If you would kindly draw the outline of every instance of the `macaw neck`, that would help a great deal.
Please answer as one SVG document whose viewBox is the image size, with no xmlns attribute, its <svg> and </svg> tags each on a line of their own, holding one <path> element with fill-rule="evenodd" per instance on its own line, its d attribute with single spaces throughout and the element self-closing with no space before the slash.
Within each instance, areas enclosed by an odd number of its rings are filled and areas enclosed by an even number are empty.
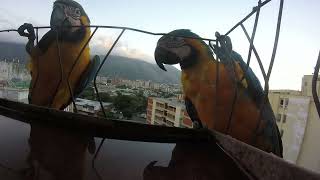
<svg viewBox="0 0 320 180">
<path fill-rule="evenodd" d="M 183 74 L 188 75 L 200 76 L 203 72 L 208 67 L 209 63 L 215 61 L 215 59 L 210 55 L 206 53 L 201 53 L 201 54 L 194 57 L 193 62 L 194 62 L 192 66 L 186 67 L 185 68 L 181 67 Z"/>
<path fill-rule="evenodd" d="M 198 62 L 192 66 L 188 68 L 182 69 L 181 77 L 181 81 L 184 95 L 189 98 L 190 98 L 191 101 L 194 101 L 196 96 L 200 93 L 198 89 L 204 88 L 203 85 L 206 84 L 210 83 L 208 80 L 208 72 L 210 75 L 210 70 L 212 66 L 215 62 L 215 60 L 212 56 L 207 53 L 203 53 L 203 55 L 198 56 L 195 60 Z"/>
</svg>

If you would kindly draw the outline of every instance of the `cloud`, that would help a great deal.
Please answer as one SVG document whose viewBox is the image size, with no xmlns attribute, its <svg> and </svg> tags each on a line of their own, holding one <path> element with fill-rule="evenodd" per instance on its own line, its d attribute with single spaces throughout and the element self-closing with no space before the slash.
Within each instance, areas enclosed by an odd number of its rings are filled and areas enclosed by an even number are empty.
<svg viewBox="0 0 320 180">
<path fill-rule="evenodd" d="M 144 50 L 132 47 L 130 47 L 129 43 L 125 41 L 120 39 L 114 48 L 112 52 L 112 54 L 132 58 L 139 59 L 150 63 L 154 63 L 153 57 L 152 55 L 145 52 Z M 91 50 L 93 55 L 94 54 L 105 55 L 111 47 L 114 42 L 115 41 L 117 36 L 110 35 L 106 35 L 98 34 L 92 40 L 90 44 Z"/>
<path fill-rule="evenodd" d="M 17 15 L 14 13 L 6 9 L 0 8 L 0 30 L 11 29 L 17 29 L 21 25 L 26 22 L 30 23 L 36 26 L 39 25 L 43 25 L 43 23 L 40 23 L 35 20 L 31 18 L 26 17 Z M 147 53 L 142 49 L 137 48 L 130 46 L 128 42 L 124 40 L 120 39 L 115 47 L 112 52 L 112 54 L 132 58 L 143 60 L 154 64 L 153 55 Z M 93 38 L 90 43 L 92 54 L 105 55 L 110 48 L 117 37 L 117 33 L 110 31 L 104 32 L 97 33 Z M 0 41 L 10 42 L 23 43 L 27 43 L 27 38 L 20 36 L 17 32 L 13 31 L 14 32 L 4 32 L 0 33 Z M 48 30 L 46 29 L 38 32 L 40 37 Z"/>
<path fill-rule="evenodd" d="M 0 30 L 12 29 L 16 29 L 21 25 L 26 22 L 36 25 L 37 25 L 41 24 L 35 20 L 31 18 L 31 19 L 27 17 L 21 16 L 19 16 L 12 12 L 8 10 L 1 8 L 0 9 Z M 26 42 L 26 38 L 20 36 L 17 32 L 13 31 L 14 32 L 4 32 L 0 33 L 0 41 L 13 42 L 24 43 Z"/>
</svg>

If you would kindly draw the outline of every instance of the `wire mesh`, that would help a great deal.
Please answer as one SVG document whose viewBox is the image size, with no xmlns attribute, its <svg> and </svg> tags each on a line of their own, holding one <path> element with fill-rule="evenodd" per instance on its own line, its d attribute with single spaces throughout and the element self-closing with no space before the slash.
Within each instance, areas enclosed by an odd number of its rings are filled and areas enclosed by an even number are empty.
<svg viewBox="0 0 320 180">
<path fill-rule="evenodd" d="M 267 98 L 269 89 L 269 81 L 276 54 L 280 30 L 282 14 L 283 4 L 284 0 L 280 0 L 279 10 L 276 31 L 273 50 L 271 58 L 267 73 L 257 50 L 254 45 L 254 40 L 257 29 L 259 17 L 260 17 L 260 9 L 272 0 L 267 0 L 263 2 L 259 0 L 258 4 L 251 12 L 228 31 L 224 34 L 225 38 L 227 36 L 240 26 L 244 33 L 250 45 L 249 46 L 247 59 L 246 66 L 243 77 L 240 81 L 235 79 L 234 84 L 235 92 L 232 103 L 231 108 L 228 125 L 226 132 L 230 132 L 229 131 L 232 121 L 232 114 L 234 111 L 234 105 L 237 99 L 237 83 L 241 82 L 244 78 L 250 67 L 250 63 L 252 54 L 253 51 L 258 63 L 265 82 L 264 87 L 264 94 L 263 99 L 264 99 L 260 105 L 260 113 L 257 126 L 255 130 L 255 135 L 257 135 L 261 119 L 261 110 L 266 103 Z M 71 27 L 77 27 L 94 28 L 93 32 L 80 51 L 75 60 L 69 73 L 65 77 L 60 52 L 60 47 L 58 39 L 59 34 L 57 34 L 58 54 L 58 60 L 60 67 L 60 71 L 61 77 L 60 82 L 64 79 L 66 80 L 71 99 L 75 109 L 75 113 L 77 113 L 77 107 L 75 102 L 75 98 L 70 85 L 69 78 L 72 72 L 79 60 L 84 50 L 88 45 L 98 30 L 99 29 L 117 29 L 121 31 L 112 45 L 105 55 L 102 61 L 99 66 L 98 70 L 95 74 L 93 82 L 95 91 L 103 114 L 105 118 L 107 117 L 103 103 L 101 100 L 99 90 L 97 86 L 97 77 L 102 67 L 103 66 L 116 45 L 122 36 L 126 31 L 132 31 L 155 36 L 161 36 L 165 35 L 170 36 L 174 36 L 170 34 L 164 33 L 157 33 L 134 28 L 129 27 L 115 26 L 93 25 L 88 26 L 68 26 Z M 215 39 L 207 38 L 200 38 L 181 36 L 175 36 L 176 37 L 188 38 L 201 40 L 206 41 L 213 51 L 215 47 L 211 44 L 214 43 L 216 47 L 226 48 L 222 42 L 219 38 Z M 92 167 L 95 171 L 99 179 L 102 179 L 102 177 L 98 172 L 95 166 L 95 160 L 96 160 L 106 138 L 103 138 L 100 143 L 98 148 L 93 157 L 92 162 Z M 243 24 L 243 23 L 253 15 L 255 15 L 255 19 L 251 37 Z M 34 28 L 36 31 L 36 42 L 39 43 L 39 33 L 38 33 L 40 29 L 47 29 L 52 28 L 49 26 L 39 26 Z M 216 70 L 216 89 L 219 84 L 219 64 Z M 9 29 L 5 30 L 0 30 L 0 32 L 5 32 L 18 31 L 15 29 Z M 234 64 L 232 62 L 231 66 L 231 73 L 235 74 Z M 220 63 L 219 58 L 216 53 L 216 59 L 218 63 Z M 218 90 L 216 90 L 216 97 L 218 97 Z M 257 136 L 253 136 L 253 140 Z M 214 105 L 217 107 L 217 103 Z"/>
</svg>

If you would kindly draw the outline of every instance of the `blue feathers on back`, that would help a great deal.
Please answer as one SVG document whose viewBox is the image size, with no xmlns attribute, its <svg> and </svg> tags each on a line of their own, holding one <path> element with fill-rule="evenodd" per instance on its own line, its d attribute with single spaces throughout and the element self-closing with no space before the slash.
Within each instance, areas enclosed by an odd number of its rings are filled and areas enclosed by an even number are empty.
<svg viewBox="0 0 320 180">
<path fill-rule="evenodd" d="M 263 99 L 263 89 L 258 78 L 256 76 L 250 67 L 249 67 L 245 75 L 245 78 L 248 83 L 248 89 L 249 93 L 257 104 L 260 104 Z M 247 65 L 242 58 L 241 55 L 234 51 L 232 51 L 231 55 L 233 59 L 239 63 L 242 70 L 245 71 L 247 67 Z"/>
</svg>

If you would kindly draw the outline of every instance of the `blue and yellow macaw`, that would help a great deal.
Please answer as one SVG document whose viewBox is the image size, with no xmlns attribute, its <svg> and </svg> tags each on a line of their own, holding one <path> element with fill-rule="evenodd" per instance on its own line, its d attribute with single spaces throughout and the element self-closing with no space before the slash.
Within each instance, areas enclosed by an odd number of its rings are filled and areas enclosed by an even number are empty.
<svg viewBox="0 0 320 180">
<path fill-rule="evenodd" d="M 43 36 L 37 45 L 34 45 L 35 37 L 34 29 L 32 25 L 26 23 L 19 27 L 18 31 L 21 36 L 26 36 L 29 40 L 25 48 L 30 56 L 29 69 L 32 77 L 29 92 L 29 103 L 32 104 L 62 110 L 70 104 L 72 97 L 68 85 L 69 81 L 71 91 L 75 98 L 80 94 L 94 77 L 100 63 L 99 57 L 95 56 L 90 60 L 90 50 L 86 43 L 90 37 L 91 33 L 89 28 L 90 22 L 89 18 L 80 4 L 72 0 L 55 0 L 50 22 L 51 29 Z M 35 167 L 36 164 L 50 172 L 58 179 L 83 179 L 85 166 L 84 166 L 87 148 L 91 154 L 95 152 L 95 143 L 93 138 L 86 134 L 79 134 L 61 130 L 55 127 L 42 126 L 41 124 L 31 123 L 30 140 L 29 138 L 30 150 L 28 161 L 30 165 L 31 176 L 36 176 L 35 173 L 39 167 Z M 84 50 L 78 60 L 76 59 L 84 46 Z"/>
<path fill-rule="evenodd" d="M 32 78 L 29 93 L 29 103 L 42 106 L 58 109 L 63 109 L 70 104 L 72 96 L 71 95 L 68 88 L 67 80 L 68 78 L 72 92 L 75 98 L 82 92 L 87 85 L 93 78 L 99 65 L 99 58 L 97 55 L 90 61 L 90 52 L 89 47 L 87 44 L 77 62 L 75 62 L 82 48 L 90 37 L 90 27 L 84 27 L 90 25 L 90 20 L 81 5 L 74 1 L 70 0 L 56 0 L 54 5 L 50 23 L 51 29 L 42 38 L 36 46 L 34 46 L 35 37 L 33 27 L 31 24 L 24 24 L 17 30 L 20 34 L 29 38 L 26 49 L 30 56 L 30 60 L 29 67 Z M 27 29 L 28 33 L 23 32 Z M 78 27 L 69 27 L 71 26 L 80 26 Z"/>
<path fill-rule="evenodd" d="M 181 79 L 187 112 L 194 123 L 211 130 L 215 130 L 225 134 L 228 134 L 237 139 L 267 152 L 271 152 L 282 157 L 282 143 L 278 128 L 275 121 L 275 117 L 271 108 L 269 101 L 264 105 L 260 117 L 260 104 L 263 100 L 263 91 L 259 81 L 250 68 L 245 74 L 246 65 L 238 53 L 231 51 L 230 56 L 222 57 L 220 63 L 215 59 L 209 46 L 203 41 L 195 38 L 200 38 L 197 34 L 185 29 L 179 29 L 171 32 L 161 37 L 158 41 L 155 51 L 155 59 L 158 65 L 161 69 L 165 70 L 164 64 L 180 64 L 182 72 Z M 224 54 L 223 49 L 219 49 L 220 55 Z M 218 76 L 218 84 L 216 80 Z"/>
</svg>

